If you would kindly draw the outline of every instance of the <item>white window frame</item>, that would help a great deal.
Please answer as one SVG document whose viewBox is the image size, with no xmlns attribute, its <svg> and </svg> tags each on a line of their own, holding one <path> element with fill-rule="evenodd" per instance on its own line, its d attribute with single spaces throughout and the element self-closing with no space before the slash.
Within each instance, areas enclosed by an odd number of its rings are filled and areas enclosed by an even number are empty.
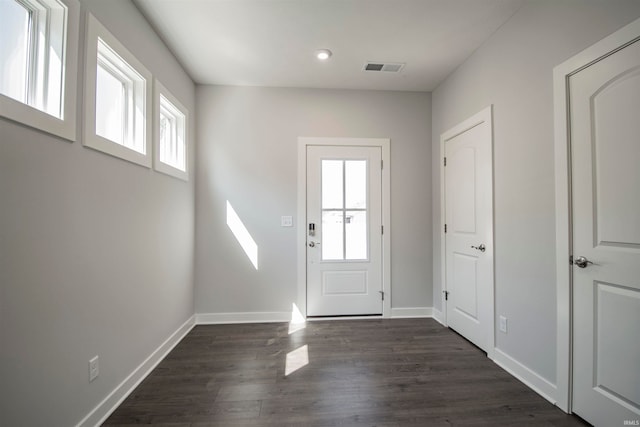
<svg viewBox="0 0 640 427">
<path fill-rule="evenodd" d="M 45 1 L 35 0 L 22 0 L 18 2 L 34 14 L 34 20 L 31 37 L 43 34 L 45 38 L 44 45 L 39 42 L 35 49 L 31 45 L 30 54 L 30 61 L 28 85 L 30 94 L 26 104 L 7 96 L 0 94 L 0 116 L 39 130 L 61 137 L 70 141 L 76 141 L 76 134 L 77 112 L 76 107 L 78 50 L 80 7 L 78 0 L 55 0 L 66 7 L 66 13 L 64 19 L 65 34 L 62 35 L 63 57 L 62 77 L 60 92 L 61 103 L 60 110 L 60 117 L 52 115 L 29 104 L 43 103 L 42 99 L 47 97 L 48 85 L 47 79 L 40 78 L 39 85 L 37 75 L 44 76 L 49 71 L 47 54 L 41 52 L 47 52 L 51 43 L 49 29 L 51 14 L 47 12 L 48 8 Z"/>
<path fill-rule="evenodd" d="M 123 90 L 122 123 L 123 127 L 120 141 L 111 141 L 117 144 L 122 145 L 141 154 L 146 154 L 144 126 L 147 119 L 144 111 L 137 111 L 136 105 L 145 105 L 144 98 L 147 85 L 147 80 L 125 61 L 100 37 L 98 38 L 97 67 L 110 75 L 122 85 Z M 106 136 L 102 136 L 109 140 Z"/>
<path fill-rule="evenodd" d="M 88 147 L 142 166 L 150 168 L 152 163 L 151 150 L 152 122 L 151 118 L 153 77 L 150 71 L 92 15 L 87 13 L 87 25 L 85 71 L 85 99 L 84 122 L 84 135 L 83 144 Z M 141 152 L 127 146 L 103 137 L 96 133 L 96 84 L 98 60 L 98 43 L 99 39 L 116 55 L 130 66 L 138 75 L 144 79 L 144 89 L 141 96 L 132 95 L 138 102 L 142 103 L 141 114 L 134 119 L 130 118 L 127 126 L 142 126 L 136 133 L 141 132 L 142 143 Z M 132 108 L 128 108 L 132 115 L 136 115 Z M 130 127 L 124 132 L 134 132 Z M 141 125 L 140 120 L 144 121 Z"/>
<path fill-rule="evenodd" d="M 156 79 L 154 83 L 154 155 L 154 169 L 159 172 L 187 181 L 189 177 L 189 110 L 174 96 Z M 181 126 L 184 130 L 183 134 L 184 154 L 184 171 L 160 160 L 161 147 L 160 146 L 160 131 L 161 97 L 164 97 L 171 105 L 175 109 L 184 116 L 184 124 L 177 123 L 178 133 Z M 177 142 L 180 143 L 180 136 L 176 135 Z"/>
</svg>

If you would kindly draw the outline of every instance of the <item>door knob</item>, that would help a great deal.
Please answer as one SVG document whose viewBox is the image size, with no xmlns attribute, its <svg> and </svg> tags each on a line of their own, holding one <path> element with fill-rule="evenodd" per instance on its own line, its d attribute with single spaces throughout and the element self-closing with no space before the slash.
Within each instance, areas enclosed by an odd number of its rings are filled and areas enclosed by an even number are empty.
<svg viewBox="0 0 640 427">
<path fill-rule="evenodd" d="M 589 265 L 587 264 L 593 264 L 593 263 L 583 256 L 580 256 L 574 260 L 574 264 L 578 266 L 580 268 L 585 268 Z"/>
<path fill-rule="evenodd" d="M 316 245 L 320 245 L 320 243 L 318 242 L 310 241 L 308 244 L 309 247 L 315 247 Z"/>
<path fill-rule="evenodd" d="M 471 248 L 478 250 L 482 252 L 485 252 L 486 248 L 484 244 L 480 244 L 479 246 L 471 246 Z"/>
</svg>

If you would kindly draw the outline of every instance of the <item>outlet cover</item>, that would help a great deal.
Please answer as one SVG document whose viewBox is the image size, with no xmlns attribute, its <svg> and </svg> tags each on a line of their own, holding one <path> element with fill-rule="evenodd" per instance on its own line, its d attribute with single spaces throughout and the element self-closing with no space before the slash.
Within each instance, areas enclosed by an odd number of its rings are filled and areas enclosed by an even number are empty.
<svg viewBox="0 0 640 427">
<path fill-rule="evenodd" d="M 507 333 L 507 318 L 504 316 L 500 316 L 499 319 L 499 330 L 504 333 Z"/>
<path fill-rule="evenodd" d="M 94 356 L 89 362 L 89 382 L 93 381 L 98 377 L 99 373 L 99 360 L 98 356 Z"/>
<path fill-rule="evenodd" d="M 292 216 L 282 216 L 281 219 L 281 226 L 284 227 L 292 227 L 293 225 L 293 221 Z"/>
</svg>

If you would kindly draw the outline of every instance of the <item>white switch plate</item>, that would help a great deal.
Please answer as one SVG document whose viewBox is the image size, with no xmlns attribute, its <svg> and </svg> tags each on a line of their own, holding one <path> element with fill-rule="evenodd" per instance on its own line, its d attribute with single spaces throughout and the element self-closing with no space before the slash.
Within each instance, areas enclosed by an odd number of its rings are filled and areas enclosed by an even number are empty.
<svg viewBox="0 0 640 427">
<path fill-rule="evenodd" d="M 499 330 L 504 333 L 507 333 L 507 318 L 504 316 L 500 316 L 499 319 Z"/>
<path fill-rule="evenodd" d="M 98 356 L 94 356 L 89 362 L 89 382 L 91 382 L 97 378 L 99 374 L 99 360 Z"/>
<path fill-rule="evenodd" d="M 282 216 L 281 219 L 281 226 L 284 227 L 292 227 L 293 225 L 293 221 L 292 216 Z"/>
</svg>

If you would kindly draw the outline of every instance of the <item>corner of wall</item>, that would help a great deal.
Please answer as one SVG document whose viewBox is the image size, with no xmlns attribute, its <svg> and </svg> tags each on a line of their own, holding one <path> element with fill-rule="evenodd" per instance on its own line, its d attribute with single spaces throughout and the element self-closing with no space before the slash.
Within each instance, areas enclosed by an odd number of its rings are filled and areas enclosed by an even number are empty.
<svg viewBox="0 0 640 427">
<path fill-rule="evenodd" d="M 108 395 L 88 414 L 75 427 L 88 427 L 101 425 L 134 390 L 190 331 L 196 325 L 195 316 L 192 316 L 172 334 L 135 369 Z"/>
</svg>

